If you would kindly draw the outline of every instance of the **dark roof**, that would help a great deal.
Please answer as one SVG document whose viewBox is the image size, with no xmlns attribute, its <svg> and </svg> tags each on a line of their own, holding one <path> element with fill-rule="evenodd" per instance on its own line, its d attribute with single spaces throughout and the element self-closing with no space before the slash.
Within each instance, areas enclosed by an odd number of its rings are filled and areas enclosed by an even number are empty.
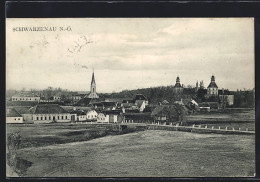
<svg viewBox="0 0 260 182">
<path fill-rule="evenodd" d="M 122 103 L 122 107 L 127 108 L 129 108 L 133 106 L 135 104 L 133 103 Z"/>
<path fill-rule="evenodd" d="M 168 113 L 164 112 L 164 108 L 168 108 L 167 109 L 170 107 L 167 105 L 159 105 L 152 111 L 151 115 L 154 115 L 167 116 L 167 114 Z"/>
<path fill-rule="evenodd" d="M 136 100 L 135 102 L 138 108 L 140 108 L 144 101 L 142 100 Z"/>
<path fill-rule="evenodd" d="M 111 114 L 119 114 L 123 111 L 121 110 L 117 110 L 119 109 L 115 110 L 103 110 L 102 113 L 106 114 L 104 115 Z"/>
<path fill-rule="evenodd" d="M 6 112 L 6 117 L 23 117 L 13 108 L 11 109 L 7 109 Z"/>
<path fill-rule="evenodd" d="M 58 105 L 56 104 L 39 104 L 29 109 L 26 113 L 27 114 L 55 114 L 68 113 L 67 111 Z"/>
<path fill-rule="evenodd" d="M 12 96 L 15 97 L 40 97 L 36 94 L 30 93 L 19 93 L 19 94 Z"/>
<path fill-rule="evenodd" d="M 174 87 L 174 88 L 178 87 L 182 87 L 180 83 L 176 83 Z"/>
<path fill-rule="evenodd" d="M 24 114 L 32 107 L 28 106 L 30 107 L 26 106 L 19 106 L 15 107 L 12 107 L 20 114 Z"/>
<path fill-rule="evenodd" d="M 106 107 L 112 106 L 116 106 L 116 102 L 104 101 L 100 102 Z"/>
<path fill-rule="evenodd" d="M 209 107 L 211 106 L 207 103 L 199 103 L 199 107 Z"/>
<path fill-rule="evenodd" d="M 83 115 L 87 115 L 86 114 L 84 111 L 80 110 L 71 110 L 73 111 L 68 111 L 72 114 L 77 114 L 77 116 Z"/>
<path fill-rule="evenodd" d="M 77 102 L 74 104 L 77 106 L 83 105 L 86 106 L 90 104 L 92 99 L 90 98 L 83 98 L 81 99 Z"/>
<path fill-rule="evenodd" d="M 218 88 L 217 84 L 215 82 L 211 82 L 208 87 L 209 88 Z"/>
<path fill-rule="evenodd" d="M 99 102 L 95 102 L 90 104 L 94 105 L 92 106 L 103 107 L 103 104 Z"/>
<path fill-rule="evenodd" d="M 128 103 L 126 102 L 130 103 L 134 103 L 134 99 L 130 98 L 124 98 L 122 102 L 123 103 Z"/>
<path fill-rule="evenodd" d="M 221 95 L 230 95 L 232 93 L 228 90 L 224 90 L 224 93 L 222 89 L 220 89 L 219 91 L 218 89 L 218 94 Z"/>
<path fill-rule="evenodd" d="M 142 94 L 136 94 L 135 97 L 134 101 L 135 99 L 135 101 L 138 100 L 147 100 L 145 101 L 149 100 Z"/>
</svg>

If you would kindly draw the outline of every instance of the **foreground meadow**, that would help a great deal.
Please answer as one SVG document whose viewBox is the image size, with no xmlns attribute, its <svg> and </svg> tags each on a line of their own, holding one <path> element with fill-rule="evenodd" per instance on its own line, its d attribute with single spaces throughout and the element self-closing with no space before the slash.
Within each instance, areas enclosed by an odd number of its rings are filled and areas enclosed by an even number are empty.
<svg viewBox="0 0 260 182">
<path fill-rule="evenodd" d="M 184 132 L 147 130 L 123 135 L 108 136 L 87 141 L 53 145 L 40 147 L 25 148 L 20 150 L 18 155 L 24 160 L 31 162 L 26 172 L 21 176 L 30 177 L 201 177 L 205 176 L 218 177 L 230 177 L 253 176 L 255 171 L 255 163 L 254 136 L 236 135 L 200 134 Z"/>
</svg>

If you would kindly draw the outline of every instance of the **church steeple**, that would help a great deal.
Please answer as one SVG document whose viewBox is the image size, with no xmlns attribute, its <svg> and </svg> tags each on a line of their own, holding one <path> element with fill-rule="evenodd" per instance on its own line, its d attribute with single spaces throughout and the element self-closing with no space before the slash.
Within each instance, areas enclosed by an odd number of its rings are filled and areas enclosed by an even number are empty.
<svg viewBox="0 0 260 182">
<path fill-rule="evenodd" d="M 97 84 L 95 82 L 94 72 L 93 70 L 92 77 L 91 85 L 93 84 Z"/>
<path fill-rule="evenodd" d="M 90 88 L 90 93 L 88 97 L 89 98 L 99 98 L 99 97 L 96 92 L 96 82 L 95 81 L 94 70 L 93 70 L 91 83 Z"/>
</svg>

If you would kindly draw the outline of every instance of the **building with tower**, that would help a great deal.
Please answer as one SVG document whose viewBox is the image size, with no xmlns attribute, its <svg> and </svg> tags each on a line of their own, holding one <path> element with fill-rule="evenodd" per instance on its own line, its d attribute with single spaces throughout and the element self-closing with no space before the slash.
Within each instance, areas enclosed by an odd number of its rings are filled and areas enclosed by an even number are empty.
<svg viewBox="0 0 260 182">
<path fill-rule="evenodd" d="M 173 90 L 174 94 L 182 94 L 183 92 L 183 87 L 180 83 L 180 80 L 179 75 L 176 79 L 176 83 L 174 87 L 173 86 Z"/>
<path fill-rule="evenodd" d="M 96 84 L 94 75 L 94 71 L 93 71 L 91 83 L 90 88 L 90 95 L 89 93 L 88 98 L 99 98 L 99 97 L 96 92 Z"/>
<path fill-rule="evenodd" d="M 216 96 L 218 95 L 218 87 L 215 81 L 215 77 L 214 74 L 211 78 L 211 81 L 208 87 L 207 88 L 207 95 L 211 95 Z"/>
</svg>

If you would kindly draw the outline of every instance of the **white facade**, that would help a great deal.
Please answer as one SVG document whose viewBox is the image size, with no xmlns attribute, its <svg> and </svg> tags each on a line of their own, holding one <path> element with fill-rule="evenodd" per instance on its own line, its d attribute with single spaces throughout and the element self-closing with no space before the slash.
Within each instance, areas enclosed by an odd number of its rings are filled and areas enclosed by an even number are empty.
<svg viewBox="0 0 260 182">
<path fill-rule="evenodd" d="M 61 114 L 23 114 L 25 120 L 28 121 L 33 121 L 35 123 L 49 123 L 54 121 L 57 122 L 70 122 L 71 118 L 70 114 L 68 113 L 63 113 Z"/>
<path fill-rule="evenodd" d="M 103 123 L 104 122 L 108 123 L 109 121 L 109 115 L 106 115 L 102 113 L 99 113 L 97 116 L 97 122 Z"/>
<path fill-rule="evenodd" d="M 23 123 L 23 117 L 6 117 L 6 123 Z"/>
<path fill-rule="evenodd" d="M 109 117 L 109 123 L 117 123 L 117 115 L 113 114 L 110 114 Z"/>
<path fill-rule="evenodd" d="M 86 116 L 87 120 L 97 120 L 97 116 L 98 114 L 95 110 L 91 110 L 87 112 Z"/>
<path fill-rule="evenodd" d="M 144 110 L 146 106 L 146 102 L 145 101 L 143 102 L 142 103 L 139 109 L 142 113 L 143 111 Z"/>
<path fill-rule="evenodd" d="M 40 97 L 34 97 L 20 96 L 12 96 L 12 101 L 24 101 L 39 102 L 40 101 Z"/>
<path fill-rule="evenodd" d="M 207 89 L 207 94 L 210 95 L 218 95 L 218 88 L 214 88 L 210 87 L 208 88 Z"/>
<path fill-rule="evenodd" d="M 77 121 L 86 121 L 87 119 L 87 115 L 81 115 L 77 116 Z"/>
</svg>

